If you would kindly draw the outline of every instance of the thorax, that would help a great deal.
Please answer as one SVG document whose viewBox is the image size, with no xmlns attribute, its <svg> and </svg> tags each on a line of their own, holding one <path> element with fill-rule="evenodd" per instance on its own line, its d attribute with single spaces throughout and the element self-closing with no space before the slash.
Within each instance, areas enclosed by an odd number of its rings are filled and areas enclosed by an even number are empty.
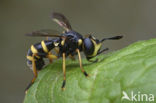
<svg viewBox="0 0 156 103">
<path fill-rule="evenodd" d="M 60 50 L 60 54 L 61 56 L 63 52 L 66 53 L 66 56 L 70 55 L 68 54 L 75 55 L 76 53 L 76 49 L 80 49 L 78 50 L 82 51 L 82 45 L 78 45 L 80 44 L 78 42 L 80 38 L 83 42 L 83 38 L 82 35 L 74 31 L 68 31 L 70 32 L 66 32 L 63 34 L 61 35 L 66 37 L 63 46 L 61 42 L 64 41 L 62 40 L 64 39 L 60 40 L 60 45 L 59 46 Z"/>
</svg>

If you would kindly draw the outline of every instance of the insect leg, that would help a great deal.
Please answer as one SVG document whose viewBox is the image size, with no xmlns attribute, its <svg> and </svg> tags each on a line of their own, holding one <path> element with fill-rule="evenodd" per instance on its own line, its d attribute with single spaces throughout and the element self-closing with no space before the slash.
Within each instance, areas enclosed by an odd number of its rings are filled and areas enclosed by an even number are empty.
<svg viewBox="0 0 156 103">
<path fill-rule="evenodd" d="M 53 59 L 57 59 L 57 56 L 54 55 L 50 52 L 48 52 L 47 58 L 48 58 L 50 63 L 52 63 Z"/>
<path fill-rule="evenodd" d="M 104 48 L 104 49 L 98 52 L 97 55 L 98 55 L 104 52 L 105 51 L 110 50 L 108 48 Z"/>
<path fill-rule="evenodd" d="M 90 62 L 95 63 L 99 60 L 98 59 L 94 60 L 90 60 L 92 59 L 88 57 L 86 59 Z"/>
<path fill-rule="evenodd" d="M 88 76 L 87 72 L 83 69 L 82 64 L 81 57 L 79 49 L 76 49 L 76 51 L 78 54 L 80 67 L 81 71 L 83 72 L 86 77 L 88 77 Z"/>
<path fill-rule="evenodd" d="M 36 67 L 35 58 L 34 59 L 35 54 L 33 54 L 32 59 L 32 67 L 34 76 L 32 80 L 29 84 L 25 90 L 27 94 L 27 91 L 34 82 L 36 80 L 37 76 L 37 71 Z"/>
<path fill-rule="evenodd" d="M 34 59 L 35 55 L 36 54 L 33 54 L 33 58 L 32 63 L 33 71 L 34 77 L 32 81 L 33 82 L 34 82 L 37 76 L 37 71 L 36 67 L 35 58 Z"/>
<path fill-rule="evenodd" d="M 57 54 L 59 54 L 59 48 L 57 47 L 55 47 L 54 50 L 56 53 Z"/>
<path fill-rule="evenodd" d="M 64 78 L 63 80 L 62 89 L 63 91 L 65 89 L 66 79 L 66 70 L 65 57 L 65 53 L 62 54 L 63 60 L 63 67 L 62 65 Z"/>
</svg>

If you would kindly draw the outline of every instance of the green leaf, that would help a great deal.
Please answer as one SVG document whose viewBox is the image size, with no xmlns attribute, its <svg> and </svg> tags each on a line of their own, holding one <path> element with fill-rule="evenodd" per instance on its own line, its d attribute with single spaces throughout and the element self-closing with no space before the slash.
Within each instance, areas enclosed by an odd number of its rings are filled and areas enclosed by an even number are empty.
<svg viewBox="0 0 156 103">
<path fill-rule="evenodd" d="M 61 88 L 63 78 L 62 67 L 62 59 L 53 62 L 40 71 L 38 76 L 35 82 L 32 86 L 28 91 L 27 95 L 25 96 L 24 103 L 122 103 L 132 103 L 132 101 L 126 100 L 121 101 L 122 93 L 124 90 L 130 98 L 132 91 L 137 94 L 148 94 L 146 95 L 152 94 L 156 96 L 156 39 L 151 39 L 153 40 L 141 41 L 137 42 L 125 48 L 115 52 L 104 55 L 98 56 L 100 62 L 94 63 L 89 63 L 84 58 L 83 63 L 83 67 L 90 75 L 87 79 L 80 70 L 78 60 L 74 61 L 70 60 L 66 60 L 66 68 L 67 68 L 66 72 L 67 80 L 66 87 L 65 91 L 62 91 Z"/>
</svg>

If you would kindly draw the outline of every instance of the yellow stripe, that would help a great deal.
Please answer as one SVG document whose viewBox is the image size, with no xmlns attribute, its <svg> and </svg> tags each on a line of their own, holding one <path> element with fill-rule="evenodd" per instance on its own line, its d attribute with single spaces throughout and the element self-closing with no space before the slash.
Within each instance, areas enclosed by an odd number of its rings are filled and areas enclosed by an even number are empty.
<svg viewBox="0 0 156 103">
<path fill-rule="evenodd" d="M 44 40 L 43 42 L 42 40 L 41 44 L 43 48 L 43 51 L 47 53 L 48 51 L 47 45 L 46 47 Z"/>
<path fill-rule="evenodd" d="M 33 57 L 31 56 L 27 56 L 27 59 L 31 61 L 33 60 Z"/>
<path fill-rule="evenodd" d="M 31 50 L 33 54 L 37 54 L 38 52 L 36 48 L 35 49 L 34 45 L 31 45 Z"/>
<path fill-rule="evenodd" d="M 78 45 L 79 47 L 82 43 L 82 39 L 79 39 L 78 41 Z"/>
<path fill-rule="evenodd" d="M 65 41 L 66 40 L 62 40 L 61 43 L 62 47 L 64 45 Z"/>
<path fill-rule="evenodd" d="M 91 39 L 92 43 L 93 41 L 94 46 L 94 50 L 93 54 L 88 56 L 88 57 L 92 57 L 97 55 L 97 53 L 100 48 L 102 44 L 101 43 L 97 44 L 94 40 Z"/>
</svg>

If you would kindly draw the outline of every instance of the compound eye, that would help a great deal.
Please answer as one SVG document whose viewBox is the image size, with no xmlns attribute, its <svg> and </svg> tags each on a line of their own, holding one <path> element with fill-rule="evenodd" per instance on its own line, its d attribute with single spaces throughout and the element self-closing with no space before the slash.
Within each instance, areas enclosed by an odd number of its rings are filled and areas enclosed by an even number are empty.
<svg viewBox="0 0 156 103">
<path fill-rule="evenodd" d="M 84 41 L 84 51 L 86 55 L 91 55 L 92 54 L 94 50 L 94 46 L 90 38 L 85 38 Z"/>
</svg>

